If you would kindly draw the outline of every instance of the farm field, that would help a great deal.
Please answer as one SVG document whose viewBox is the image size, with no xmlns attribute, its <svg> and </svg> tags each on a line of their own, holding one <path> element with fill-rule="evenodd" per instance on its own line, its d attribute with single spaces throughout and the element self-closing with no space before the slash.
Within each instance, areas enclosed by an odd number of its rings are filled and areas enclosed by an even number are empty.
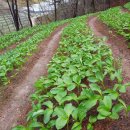
<svg viewBox="0 0 130 130">
<path fill-rule="evenodd" d="M 36 26 L 32 28 L 28 28 L 0 37 L 0 96 L 0 130 L 130 130 L 130 87 L 130 49 L 130 15 L 129 11 L 125 11 L 120 7 L 115 7 L 98 13 L 81 16 L 74 18 L 55 22 L 45 25 Z"/>
<path fill-rule="evenodd" d="M 130 2 L 129 2 L 125 4 L 124 7 L 130 10 Z"/>
</svg>

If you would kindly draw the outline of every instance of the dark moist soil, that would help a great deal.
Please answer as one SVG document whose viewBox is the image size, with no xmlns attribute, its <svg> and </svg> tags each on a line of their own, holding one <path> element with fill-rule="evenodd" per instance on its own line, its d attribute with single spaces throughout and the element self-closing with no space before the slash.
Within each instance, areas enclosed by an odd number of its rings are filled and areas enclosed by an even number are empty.
<svg viewBox="0 0 130 130">
<path fill-rule="evenodd" d="M 93 17 L 90 17 L 87 23 L 90 27 L 96 36 L 101 38 L 102 37 L 107 37 L 106 43 L 111 49 L 113 53 L 114 58 L 118 61 L 118 59 L 120 63 L 121 61 L 122 67 L 121 65 L 123 72 L 123 82 L 125 83 L 130 81 L 130 49 L 128 49 L 128 41 L 123 37 L 119 35 L 113 30 L 109 28 L 108 27 L 108 26 L 101 22 L 96 16 L 91 16 Z M 113 120 L 109 120 L 107 119 L 103 121 L 98 121 L 95 125 L 95 129 L 93 130 L 130 130 L 130 113 L 129 113 L 127 118 L 126 119 L 125 115 L 123 111 L 120 115 L 120 119 L 115 121 Z M 123 94 L 122 97 L 126 102 L 128 104 L 130 104 L 130 88 L 128 88 L 127 91 L 127 93 Z"/>
<path fill-rule="evenodd" d="M 26 115 L 31 108 L 31 104 L 29 100 L 29 96 L 34 90 L 33 85 L 38 78 L 43 75 L 47 75 L 47 65 L 56 51 L 58 47 L 58 42 L 59 44 L 61 34 L 64 27 L 68 25 L 65 25 L 67 24 L 60 26 L 52 33 L 50 37 L 46 39 L 40 44 L 37 52 L 29 58 L 28 62 L 22 67 L 16 78 L 15 78 L 11 81 L 10 85 L 7 86 L 5 90 L 1 91 L 0 104 L 0 130 L 12 130 L 10 129 L 18 124 L 24 124 L 25 122 Z"/>
<path fill-rule="evenodd" d="M 124 12 L 129 13 L 130 15 L 130 10 L 124 7 L 121 7 L 121 11 Z"/>
</svg>

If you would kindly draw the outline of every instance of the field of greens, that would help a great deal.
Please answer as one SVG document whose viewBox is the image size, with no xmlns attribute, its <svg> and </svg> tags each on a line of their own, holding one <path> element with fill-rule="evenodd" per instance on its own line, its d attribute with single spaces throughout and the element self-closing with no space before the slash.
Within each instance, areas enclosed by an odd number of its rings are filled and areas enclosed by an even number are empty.
<svg viewBox="0 0 130 130">
<path fill-rule="evenodd" d="M 123 36 L 128 42 L 128 48 L 130 48 L 130 13 L 121 11 L 121 7 L 115 7 L 95 14 L 87 15 L 61 21 L 53 22 L 46 25 L 41 25 L 23 29 L 20 31 L 11 33 L 0 37 L 0 52 L 4 50 L 6 51 L 0 55 L 0 87 L 3 88 L 7 85 L 7 89 L 12 82 L 11 77 L 17 77 L 17 75 L 28 60 L 32 55 L 39 52 L 39 45 L 44 44 L 45 39 L 48 38 L 50 42 L 47 41 L 47 49 L 48 56 L 45 52 L 46 58 L 50 57 L 50 51 L 54 52 L 50 48 L 54 48 L 53 46 L 49 48 L 50 43 L 57 46 L 57 42 L 60 38 L 59 46 L 51 61 L 48 58 L 48 63 L 48 68 L 43 67 L 43 69 L 47 70 L 47 75 L 39 78 L 38 76 L 34 75 L 38 80 L 34 83 L 35 91 L 31 96 L 32 107 L 30 111 L 27 115 L 26 125 L 19 125 L 11 129 L 14 130 L 94 130 L 96 123 L 100 121 L 111 120 L 111 121 L 120 119 L 120 116 L 127 117 L 128 113 L 130 110 L 130 106 L 123 95 L 124 93 L 126 96 L 127 87 L 130 87 L 130 82 L 124 83 L 124 74 L 120 63 L 114 57 L 110 47 L 106 45 L 107 42 L 103 38 L 95 37 L 97 36 L 94 29 L 87 22 L 91 18 L 91 20 L 99 19 L 93 25 L 97 22 L 103 23 L 107 26 L 118 36 Z M 57 35 L 57 27 L 63 27 L 62 35 Z M 130 3 L 127 3 L 124 7 L 130 9 Z M 18 100 L 17 97 L 21 94 L 23 96 L 19 91 L 17 95 L 13 95 L 17 98 L 12 98 Z M 12 49 L 8 50 L 12 45 L 17 45 Z M 11 101 L 11 111 L 14 104 Z M 37 57 L 39 61 L 43 61 L 38 56 Z M 35 81 L 30 73 L 32 81 Z M 52 36 L 52 32 L 54 32 L 55 36 Z M 121 52 L 123 59 L 125 56 Z M 21 105 L 19 102 L 17 109 Z M 25 83 L 29 81 L 25 79 Z M 29 95 L 25 95 L 26 99 Z M 26 87 L 30 86 L 27 83 Z M 46 60 L 42 55 L 41 57 Z M 23 89 L 20 89 L 23 93 Z M 36 71 L 38 70 L 36 66 Z M 16 89 L 12 87 L 15 91 Z"/>
<path fill-rule="evenodd" d="M 31 30 L 31 28 L 22 30 L 23 31 L 18 32 L 18 35 L 17 32 L 16 32 L 6 35 L 2 37 L 1 38 L 0 43 L 2 40 L 1 46 L 3 46 L 4 47 L 14 43 L 17 41 L 20 41 L 21 38 L 25 37 L 30 34 L 34 32 L 37 32 L 34 35 L 20 44 L 16 46 L 17 47 L 1 55 L 0 56 L 0 85 L 5 85 L 9 83 L 10 81 L 8 75 L 8 73 L 10 73 L 14 71 L 14 70 L 18 70 L 28 58 L 37 48 L 41 41 L 42 41 L 50 35 L 54 30 L 54 29 L 60 25 L 64 24 L 67 21 L 62 21 L 60 22 L 52 23 L 48 25 L 37 26 L 35 27 Z M 16 35 L 17 34 L 17 37 L 13 37 Z M 2 45 L 3 43 L 4 45 L 4 46 Z M 8 38 L 8 43 L 7 41 Z"/>
<path fill-rule="evenodd" d="M 130 83 L 122 84 L 122 72 L 119 67 L 115 66 L 115 62 L 110 49 L 106 46 L 102 40 L 94 37 L 89 27 L 86 26 L 87 17 L 85 16 L 73 19 L 69 25 L 64 29 L 58 50 L 52 59 L 49 65 L 48 72 L 48 76 L 42 77 L 35 83 L 36 92 L 31 96 L 32 102 L 32 109 L 29 113 L 27 119 L 27 126 L 18 126 L 12 130 L 36 130 L 34 129 L 43 130 L 51 130 L 55 129 L 60 130 L 82 130 L 84 127 L 87 130 L 93 130 L 93 125 L 99 120 L 103 120 L 107 118 L 114 119 L 119 119 L 119 114 L 123 109 L 128 114 L 129 109 L 121 97 L 121 93 L 125 93 L 127 87 Z M 106 78 L 109 78 L 112 85 L 110 86 L 106 83 Z M 87 121 L 86 122 L 85 127 L 83 122 Z"/>
<path fill-rule="evenodd" d="M 1 37 L 0 38 L 0 50 L 4 49 L 11 45 L 16 44 L 16 42 L 19 42 L 23 39 L 32 34 L 42 30 L 43 26 L 36 26 L 32 28 L 28 28 L 22 29 L 22 30 L 17 32 L 13 32 L 9 34 L 5 35 Z"/>
<path fill-rule="evenodd" d="M 130 2 L 128 2 L 128 3 L 124 5 L 124 7 L 130 10 Z"/>
<path fill-rule="evenodd" d="M 110 27 L 114 29 L 115 29 L 115 31 L 119 34 L 123 36 L 129 41 L 130 41 L 130 14 L 125 12 L 121 12 L 121 11 L 120 7 L 115 7 L 117 8 L 112 8 L 106 11 L 100 13 L 99 18 L 99 19 L 109 26 Z M 130 43 L 128 43 L 128 47 L 130 48 Z"/>
</svg>

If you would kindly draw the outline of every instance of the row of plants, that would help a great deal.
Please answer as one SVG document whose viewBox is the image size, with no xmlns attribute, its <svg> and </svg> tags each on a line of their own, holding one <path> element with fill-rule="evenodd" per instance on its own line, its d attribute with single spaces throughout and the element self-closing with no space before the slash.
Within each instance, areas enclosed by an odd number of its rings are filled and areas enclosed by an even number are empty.
<svg viewBox="0 0 130 130">
<path fill-rule="evenodd" d="M 130 14 L 122 12 L 121 11 L 120 7 L 115 7 L 117 8 L 112 8 L 103 12 L 102 11 L 99 15 L 99 19 L 109 26 L 110 27 L 116 30 L 117 33 L 123 36 L 129 41 L 130 41 Z M 128 43 L 128 47 L 130 47 L 130 43 Z"/>
<path fill-rule="evenodd" d="M 32 100 L 32 109 L 29 113 L 27 119 L 27 126 L 18 126 L 12 129 L 15 130 L 55 130 L 53 129 L 62 130 L 82 130 L 83 128 L 87 130 L 93 130 L 93 125 L 98 120 L 103 120 L 108 118 L 113 119 L 119 119 L 119 112 L 123 110 L 127 113 L 129 110 L 129 108 L 121 98 L 121 93 L 126 93 L 126 87 L 130 85 L 129 83 L 125 84 L 122 84 L 122 80 L 121 69 L 115 65 L 111 50 L 104 44 L 102 40 L 95 39 L 90 29 L 86 25 L 86 16 L 85 16 L 74 19 L 71 24 L 64 29 L 58 50 L 52 59 L 48 67 L 48 76 L 41 77 L 35 84 L 36 92 L 31 96 Z M 106 82 L 107 77 L 112 84 L 109 86 Z"/>
<path fill-rule="evenodd" d="M 130 10 L 130 2 L 129 2 L 125 4 L 124 7 Z"/>
<path fill-rule="evenodd" d="M 8 74 L 14 71 L 14 70 L 18 71 L 18 69 L 22 66 L 25 61 L 27 61 L 28 57 L 29 56 L 33 53 L 32 52 L 36 50 L 39 43 L 45 39 L 45 38 L 49 36 L 54 29 L 60 25 L 64 24 L 67 21 L 63 21 L 59 22 L 53 23 L 43 26 L 45 27 L 40 31 L 35 34 L 30 38 L 21 44 L 17 45 L 16 48 L 13 49 L 1 55 L 0 56 L 0 83 L 1 85 L 5 85 L 9 83 L 10 81 L 8 77 Z"/>
<path fill-rule="evenodd" d="M 40 26 L 35 26 L 31 28 L 26 28 L 21 30 L 17 32 L 13 32 L 0 37 L 0 50 L 4 49 L 11 45 L 19 42 L 23 40 L 24 39 L 25 39 L 29 36 L 33 35 L 33 34 L 38 32 L 46 28 L 46 26 L 42 25 L 38 25 Z"/>
</svg>

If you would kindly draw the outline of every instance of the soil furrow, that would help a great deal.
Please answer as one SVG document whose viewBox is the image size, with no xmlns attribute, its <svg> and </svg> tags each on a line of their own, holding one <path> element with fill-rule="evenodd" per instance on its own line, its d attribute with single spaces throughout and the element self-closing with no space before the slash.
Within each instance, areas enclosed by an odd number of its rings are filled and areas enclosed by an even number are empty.
<svg viewBox="0 0 130 130">
<path fill-rule="evenodd" d="M 123 75 L 123 81 L 124 83 L 130 81 L 130 50 L 128 48 L 127 42 L 125 38 L 117 34 L 114 30 L 110 29 L 95 16 L 91 16 L 93 17 L 90 17 L 87 24 L 88 24 L 94 33 L 95 36 L 98 37 L 102 38 L 105 37 L 107 38 L 106 43 L 112 50 L 114 56 L 116 60 L 119 59 L 119 63 L 120 61 L 122 65 Z M 130 115 L 129 113 L 128 118 L 125 118 L 123 113 L 122 112 L 120 119 L 116 121 L 107 120 L 101 121 L 98 122 L 95 127 L 95 130 L 130 130 Z M 123 97 L 127 104 L 130 104 L 130 88 L 128 88 L 127 91 L 127 93 L 123 95 Z"/>
<path fill-rule="evenodd" d="M 0 109 L 0 130 L 11 130 L 11 128 L 17 124 L 22 123 L 23 123 L 29 108 L 30 108 L 30 106 L 29 95 L 34 91 L 33 86 L 33 85 L 38 78 L 43 75 L 46 75 L 47 73 L 47 65 L 56 51 L 56 50 L 58 47 L 58 45 L 63 28 L 67 25 L 63 25 L 65 26 L 61 26 L 55 30 L 55 32 L 48 38 L 39 46 L 39 52 L 36 53 L 32 58 L 27 65 L 27 66 L 24 67 L 27 68 L 23 71 L 27 70 L 28 71 L 20 75 L 22 77 L 19 81 L 12 83 L 13 84 L 9 86 L 9 89 L 12 88 L 12 90 L 7 90 L 11 92 L 10 96 L 0 105 L 2 106 Z M 34 57 L 34 62 L 33 60 Z M 15 81 L 17 80 L 16 78 Z M 32 65 L 31 64 L 32 61 Z M 29 66 L 30 64 L 31 66 Z M 24 74 L 26 75 L 23 75 Z"/>
<path fill-rule="evenodd" d="M 121 11 L 124 12 L 129 13 L 130 15 L 130 10 L 124 7 L 121 7 Z"/>
</svg>

